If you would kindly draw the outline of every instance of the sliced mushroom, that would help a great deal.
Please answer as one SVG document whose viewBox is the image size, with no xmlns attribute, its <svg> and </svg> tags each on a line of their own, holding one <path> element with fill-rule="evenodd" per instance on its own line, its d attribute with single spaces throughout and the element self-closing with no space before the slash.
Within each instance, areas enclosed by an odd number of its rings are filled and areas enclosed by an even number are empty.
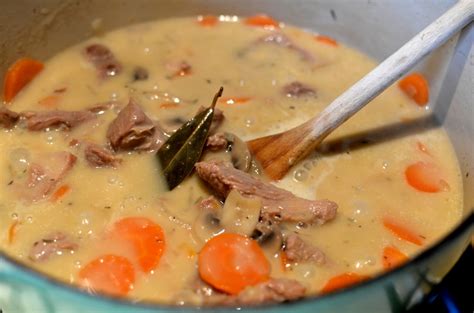
<svg viewBox="0 0 474 313">
<path fill-rule="evenodd" d="M 229 143 L 227 150 L 231 152 L 231 161 L 234 167 L 238 169 L 246 172 L 250 169 L 252 158 L 249 150 L 246 143 L 239 138 L 239 137 L 235 135 L 230 133 L 226 133 L 227 139 Z"/>
<path fill-rule="evenodd" d="M 221 226 L 220 217 L 222 209 L 221 203 L 214 197 L 212 196 L 200 201 L 198 208 L 200 212 L 198 216 L 192 226 L 193 231 L 197 238 L 204 242 L 215 236 L 223 231 L 223 227 Z"/>
<path fill-rule="evenodd" d="M 230 156 L 230 161 L 235 168 L 243 171 L 248 172 L 252 166 L 252 157 L 250 152 L 245 142 L 243 141 L 237 136 L 231 133 L 225 132 L 218 132 L 208 137 L 206 144 L 206 149 L 215 152 L 224 151 L 226 152 L 225 159 L 228 159 Z"/>
<path fill-rule="evenodd" d="M 279 226 L 274 222 L 270 219 L 262 218 L 257 224 L 252 234 L 251 233 L 251 238 L 257 241 L 260 245 L 264 249 L 271 253 L 275 253 L 280 250 L 283 244 L 283 238 L 282 233 Z"/>
<path fill-rule="evenodd" d="M 260 214 L 261 205 L 261 199 L 254 197 L 244 197 L 236 190 L 232 190 L 227 197 L 222 211 L 221 224 L 224 228 L 226 232 L 238 233 L 246 236 L 250 236 L 254 230 L 258 222 Z"/>
</svg>

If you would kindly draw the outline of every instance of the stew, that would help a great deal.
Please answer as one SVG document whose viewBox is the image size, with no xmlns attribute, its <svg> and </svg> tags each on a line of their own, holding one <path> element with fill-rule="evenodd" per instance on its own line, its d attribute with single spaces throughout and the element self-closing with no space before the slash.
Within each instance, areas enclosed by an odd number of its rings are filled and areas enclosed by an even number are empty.
<svg viewBox="0 0 474 313">
<path fill-rule="evenodd" d="M 444 236 L 461 218 L 462 186 L 459 167 L 448 137 L 442 129 L 421 124 L 429 112 L 429 82 L 418 72 L 389 88 L 353 118 L 334 132 L 322 145 L 280 181 L 270 181 L 253 160 L 244 141 L 294 127 L 315 115 L 347 88 L 375 66 L 375 61 L 333 38 L 289 26 L 264 14 L 246 18 L 227 16 L 201 16 L 197 18 L 173 18 L 128 27 L 86 41 L 65 50 L 43 62 L 27 58 L 15 63 L 6 75 L 4 104 L 0 109 L 0 250 L 39 271 L 92 292 L 178 305 L 252 305 L 293 300 L 345 288 L 403 264 Z M 405 132 L 409 126 L 418 125 L 417 132 Z M 212 107 L 213 97 L 222 85 L 224 94 L 216 96 Z"/>
</svg>

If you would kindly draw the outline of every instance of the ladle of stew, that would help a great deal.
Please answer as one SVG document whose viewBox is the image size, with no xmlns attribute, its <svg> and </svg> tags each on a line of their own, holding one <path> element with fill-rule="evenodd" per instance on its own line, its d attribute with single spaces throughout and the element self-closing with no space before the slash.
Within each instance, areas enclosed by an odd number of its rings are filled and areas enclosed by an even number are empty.
<svg viewBox="0 0 474 313">
<path fill-rule="evenodd" d="M 249 148 L 255 159 L 259 161 L 265 172 L 271 179 L 280 179 L 288 172 L 290 168 L 316 148 L 322 140 L 408 71 L 423 58 L 445 42 L 473 20 L 474 14 L 474 0 L 461 0 L 440 17 L 415 36 L 398 50 L 386 59 L 379 65 L 338 97 L 318 115 L 303 124 L 284 132 L 252 140 L 247 143 Z"/>
</svg>

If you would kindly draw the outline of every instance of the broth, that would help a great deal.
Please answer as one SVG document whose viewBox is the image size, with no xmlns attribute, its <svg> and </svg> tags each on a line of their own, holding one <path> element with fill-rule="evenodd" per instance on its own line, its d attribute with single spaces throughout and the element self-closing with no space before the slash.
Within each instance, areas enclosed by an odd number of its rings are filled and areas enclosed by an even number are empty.
<svg viewBox="0 0 474 313">
<path fill-rule="evenodd" d="M 126 296 L 135 299 L 177 304 L 200 304 L 208 302 L 208 296 L 195 292 L 194 283 L 198 279 L 197 260 L 205 242 L 192 228 L 201 211 L 196 207 L 200 200 L 212 194 L 212 190 L 195 173 L 173 190 L 169 192 L 154 152 L 117 152 L 122 161 L 116 167 L 94 168 L 85 161 L 82 142 L 91 142 L 106 146 L 108 127 L 131 98 L 142 107 L 147 116 L 167 129 L 175 129 L 195 114 L 201 106 L 208 106 L 218 86 L 224 86 L 224 97 L 216 105 L 226 116 L 219 130 L 233 133 L 245 140 L 289 129 L 311 118 L 347 88 L 375 66 L 375 62 L 356 50 L 339 43 L 315 39 L 316 35 L 282 23 L 279 27 L 255 27 L 233 17 L 222 17 L 216 24 L 204 25 L 195 18 L 175 18 L 127 27 L 84 42 L 59 53 L 46 62 L 43 70 L 7 107 L 13 111 L 84 110 L 100 103 L 112 103 L 112 107 L 96 117 L 69 130 L 29 131 L 20 126 L 0 131 L 0 170 L 2 174 L 0 184 L 0 249 L 37 270 L 72 284 L 83 284 L 78 274 L 92 260 L 107 253 L 128 257 L 136 271 L 135 283 Z M 369 278 L 384 270 L 383 248 L 394 247 L 410 258 L 436 242 L 462 218 L 462 185 L 459 167 L 448 137 L 442 129 L 427 127 L 412 134 L 381 140 L 377 129 L 394 124 L 399 130 L 431 113 L 427 108 L 418 105 L 393 85 L 327 138 L 317 151 L 294 168 L 276 185 L 306 199 L 330 199 L 338 204 L 337 216 L 323 225 L 283 222 L 279 224 L 285 237 L 294 234 L 322 251 L 326 257 L 324 265 L 313 262 L 287 262 L 282 265 L 282 251 L 262 248 L 271 269 L 270 277 L 295 279 L 306 288 L 305 295 L 318 294 L 331 278 L 342 273 L 355 273 Z M 106 236 L 115 222 L 130 216 L 145 217 L 160 225 L 165 236 L 166 246 L 158 265 L 149 271 L 142 271 L 130 248 Z M 52 163 L 51 155 L 58 151 L 66 151 L 78 157 L 73 166 L 45 196 L 36 201 L 27 201 L 15 179 L 14 172 L 24 170 L 39 158 Z M 410 185 L 405 177 L 407 168 L 419 162 L 436 165 L 442 177 L 442 189 L 437 192 L 423 192 Z M 67 233 L 77 246 L 59 251 L 43 261 L 32 261 L 30 251 L 34 243 L 55 231 Z M 98 43 L 107 46 L 121 65 L 120 73 L 104 78 L 84 55 L 85 46 Z M 414 231 L 420 244 L 402 238 L 387 227 L 387 220 Z M 202 159 L 226 158 L 225 152 L 214 153 L 206 151 Z M 61 186 L 68 186 L 64 195 L 52 200 Z M 297 91 L 284 89 L 295 82 L 302 82 Z M 366 132 L 356 145 L 351 136 Z"/>
</svg>

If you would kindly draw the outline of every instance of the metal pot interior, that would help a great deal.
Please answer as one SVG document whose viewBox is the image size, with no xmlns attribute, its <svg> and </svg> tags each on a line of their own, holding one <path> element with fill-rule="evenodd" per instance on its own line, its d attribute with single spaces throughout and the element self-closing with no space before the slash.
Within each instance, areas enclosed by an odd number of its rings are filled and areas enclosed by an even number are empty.
<svg viewBox="0 0 474 313">
<path fill-rule="evenodd" d="M 247 15 L 264 12 L 290 24 L 330 35 L 364 52 L 378 60 L 382 60 L 446 10 L 456 1 L 450 0 L 433 2 L 428 5 L 424 2 L 415 2 L 405 5 L 396 0 L 386 0 L 382 2 L 357 0 L 345 1 L 277 0 L 244 0 L 240 1 L 220 0 L 127 1 L 123 0 L 108 1 L 92 0 L 83 1 L 63 0 L 48 0 L 40 2 L 33 0 L 3 2 L 0 12 L 0 81 L 8 65 L 21 56 L 29 56 L 44 59 L 67 47 L 91 36 L 134 23 L 175 16 L 187 16 L 201 14 L 214 14 Z M 418 69 L 425 73 L 432 82 L 432 101 L 433 113 L 429 122 L 433 125 L 442 125 L 447 130 L 457 154 L 462 171 L 464 186 L 464 224 L 447 237 L 441 244 L 434 247 L 412 262 L 421 265 L 434 261 L 438 277 L 444 276 L 460 255 L 470 240 L 469 234 L 472 230 L 472 211 L 474 207 L 474 150 L 471 145 L 474 132 L 474 119 L 472 97 L 472 40 L 474 36 L 474 29 L 472 22 L 459 36 L 454 38 L 418 65 Z M 319 306 L 324 311 L 337 303 L 341 309 L 349 304 L 349 291 L 325 297 L 327 301 Z M 357 287 L 363 295 L 388 281 L 382 278 Z M 414 272 L 408 265 L 399 269 L 392 276 L 392 280 L 403 271 Z M 418 130 L 415 124 L 407 132 Z M 400 278 L 397 282 L 401 284 L 405 281 Z M 359 291 L 351 291 L 351 297 Z M 24 275 L 33 275 L 28 271 Z M 312 300 L 303 300 L 306 304 Z"/>
</svg>

